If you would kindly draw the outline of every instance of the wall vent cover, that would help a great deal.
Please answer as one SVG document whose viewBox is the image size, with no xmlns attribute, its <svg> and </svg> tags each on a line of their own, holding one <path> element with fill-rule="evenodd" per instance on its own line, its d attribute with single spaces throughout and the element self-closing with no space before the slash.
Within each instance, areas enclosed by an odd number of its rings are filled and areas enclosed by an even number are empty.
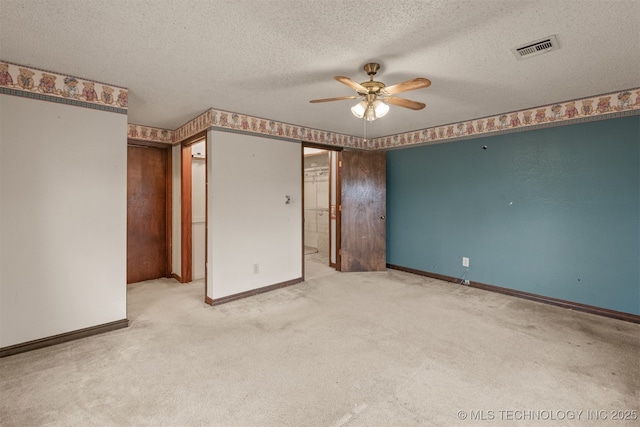
<svg viewBox="0 0 640 427">
<path fill-rule="evenodd" d="M 534 56 L 554 50 L 559 49 L 559 45 L 556 36 L 552 34 L 552 36 L 547 37 L 531 42 L 525 44 L 511 49 L 516 58 L 516 59 L 520 60 Z"/>
</svg>

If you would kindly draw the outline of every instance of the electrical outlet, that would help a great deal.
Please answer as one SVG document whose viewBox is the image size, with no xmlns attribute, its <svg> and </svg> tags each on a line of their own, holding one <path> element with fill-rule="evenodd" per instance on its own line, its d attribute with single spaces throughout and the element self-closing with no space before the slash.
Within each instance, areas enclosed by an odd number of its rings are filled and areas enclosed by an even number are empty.
<svg viewBox="0 0 640 427">
<path fill-rule="evenodd" d="M 469 285 L 470 283 L 470 281 L 469 280 L 465 280 L 462 282 L 466 285 Z"/>
<path fill-rule="evenodd" d="M 463 257 L 462 260 L 462 266 L 465 267 L 469 267 L 469 258 L 467 257 Z"/>
<path fill-rule="evenodd" d="M 253 274 L 258 274 L 259 272 L 259 264 L 255 263 L 257 264 L 253 264 Z"/>
</svg>

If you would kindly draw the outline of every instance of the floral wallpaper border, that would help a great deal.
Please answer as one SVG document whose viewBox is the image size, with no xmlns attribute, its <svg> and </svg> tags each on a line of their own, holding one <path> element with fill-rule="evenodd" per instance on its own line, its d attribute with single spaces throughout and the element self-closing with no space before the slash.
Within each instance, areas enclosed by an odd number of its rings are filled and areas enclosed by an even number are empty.
<svg viewBox="0 0 640 427">
<path fill-rule="evenodd" d="M 363 138 L 294 125 L 222 110 L 209 109 L 174 131 L 133 124 L 128 124 L 128 138 L 153 142 L 162 142 L 176 144 L 198 133 L 210 128 L 221 131 L 227 131 L 237 133 L 254 134 L 281 139 L 285 139 L 298 142 L 302 141 L 340 147 L 365 149 L 365 142 Z"/>
<path fill-rule="evenodd" d="M 374 139 L 367 141 L 367 149 L 384 149 L 421 144 L 432 144 L 483 136 L 491 133 L 524 131 L 528 128 L 538 128 L 547 125 L 571 124 L 559 122 L 577 122 L 587 120 L 605 119 L 607 115 L 614 115 L 618 116 L 622 113 L 640 114 L 640 88 L 635 88 L 622 91 L 532 108 L 476 119 L 418 130 Z"/>
<path fill-rule="evenodd" d="M 174 137 L 173 143 L 178 143 L 200 132 L 208 129 L 212 124 L 212 120 L 211 118 L 213 110 L 210 109 L 191 120 L 186 123 L 174 131 L 173 137 Z"/>
<path fill-rule="evenodd" d="M 175 131 L 147 126 L 132 124 L 128 124 L 127 136 L 130 139 L 153 142 L 158 142 L 162 143 L 173 144 Z"/>
<path fill-rule="evenodd" d="M 364 139 L 358 137 L 315 129 L 237 113 L 220 110 L 210 109 L 176 130 L 174 137 L 174 142 L 179 142 L 210 127 L 223 131 L 227 130 L 241 133 L 267 135 L 278 138 L 315 143 L 348 148 L 364 148 Z"/>
<path fill-rule="evenodd" d="M 0 60 L 0 93 L 11 95 L 72 105 L 118 113 L 127 114 L 128 106 L 128 89 L 63 74 L 59 74 L 36 68 L 24 66 Z"/>
<path fill-rule="evenodd" d="M 222 110 L 210 109 L 180 127 L 175 131 L 133 124 L 128 124 L 128 138 L 172 144 L 178 143 L 201 131 L 211 128 L 242 133 L 268 135 L 273 137 L 346 148 L 370 150 L 394 148 L 419 144 L 432 144 L 476 137 L 497 132 L 511 132 L 561 124 L 559 123 L 606 118 L 601 116 L 626 114 L 640 114 L 640 87 L 616 92 L 515 111 L 492 116 L 412 131 L 394 135 L 370 139 L 299 126 Z M 128 89 L 17 64 L 0 60 L 0 93 L 126 114 L 128 107 Z"/>
<path fill-rule="evenodd" d="M 640 114 L 640 87 L 571 101 L 567 101 L 455 123 L 412 131 L 404 133 L 367 140 L 359 137 L 319 130 L 211 108 L 174 131 L 133 124 L 129 124 L 129 138 L 175 144 L 209 128 L 237 133 L 255 134 L 294 141 L 301 141 L 347 148 L 369 150 L 388 149 L 421 144 L 433 144 L 480 137 L 496 133 L 517 132 L 536 129 L 542 127 L 563 125 L 585 121 L 613 118 L 621 115 Z"/>
</svg>

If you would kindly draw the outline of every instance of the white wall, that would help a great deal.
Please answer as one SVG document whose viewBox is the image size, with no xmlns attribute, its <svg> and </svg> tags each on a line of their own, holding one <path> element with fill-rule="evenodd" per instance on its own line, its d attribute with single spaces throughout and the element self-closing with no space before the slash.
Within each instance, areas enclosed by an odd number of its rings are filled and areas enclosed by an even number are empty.
<svg viewBox="0 0 640 427">
<path fill-rule="evenodd" d="M 171 249 L 172 257 L 172 273 L 181 276 L 181 152 L 182 148 L 180 144 L 172 147 L 172 240 L 172 245 Z"/>
<path fill-rule="evenodd" d="M 4 95 L 0 95 L 0 348 L 119 320 L 126 319 L 126 209 L 127 115 Z"/>
<path fill-rule="evenodd" d="M 191 145 L 192 153 L 196 158 L 192 158 L 192 260 L 192 279 L 196 280 L 205 278 L 205 249 L 206 241 L 205 236 L 206 226 L 206 162 L 197 158 L 206 155 L 206 151 L 205 140 Z"/>
<path fill-rule="evenodd" d="M 209 216 L 207 297 L 214 299 L 292 280 L 302 277 L 302 202 L 301 144 L 291 142 L 232 133 L 210 131 L 208 136 L 207 159 L 209 181 L 208 194 Z M 259 263 L 259 273 L 254 274 L 253 265 Z M 291 196 L 291 204 L 285 204 L 285 195 Z"/>
</svg>

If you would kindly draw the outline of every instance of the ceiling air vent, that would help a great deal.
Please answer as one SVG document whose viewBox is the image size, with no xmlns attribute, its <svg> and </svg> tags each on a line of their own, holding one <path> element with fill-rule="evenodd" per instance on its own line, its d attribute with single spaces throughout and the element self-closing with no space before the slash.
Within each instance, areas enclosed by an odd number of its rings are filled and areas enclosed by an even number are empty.
<svg viewBox="0 0 640 427">
<path fill-rule="evenodd" d="M 559 45 L 556 37 L 557 36 L 553 35 L 548 37 L 524 44 L 524 45 L 513 48 L 511 50 L 517 59 L 520 60 L 527 58 L 550 51 L 559 49 Z"/>
</svg>

